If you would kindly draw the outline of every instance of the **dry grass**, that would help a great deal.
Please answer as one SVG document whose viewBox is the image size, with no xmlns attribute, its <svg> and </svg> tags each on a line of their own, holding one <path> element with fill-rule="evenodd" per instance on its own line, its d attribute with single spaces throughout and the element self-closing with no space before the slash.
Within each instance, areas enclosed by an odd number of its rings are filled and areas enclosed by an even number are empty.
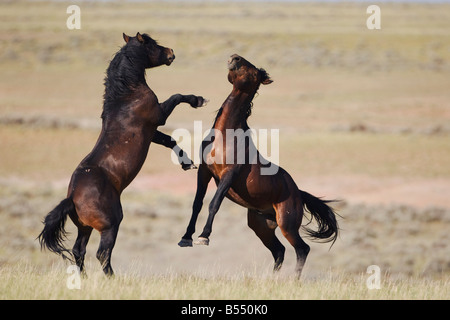
<svg viewBox="0 0 450 320">
<path fill-rule="evenodd" d="M 29 265 L 21 263 L 13 268 L 6 267 L 0 270 L 0 276 L 2 280 L 0 299 L 57 299 L 108 300 L 115 299 L 126 300 L 130 299 L 197 300 L 203 299 L 214 300 L 232 299 L 239 300 L 259 300 L 340 299 L 382 299 L 401 299 L 431 299 L 438 300 L 448 298 L 448 288 L 450 280 L 447 276 L 437 279 L 410 278 L 406 280 L 396 280 L 382 275 L 380 289 L 367 289 L 366 282 L 368 276 L 364 274 L 350 276 L 344 273 L 331 271 L 322 279 L 308 279 L 301 282 L 293 277 L 280 277 L 248 273 L 230 276 L 223 276 L 205 277 L 201 275 L 181 274 L 170 272 L 148 276 L 143 276 L 131 269 L 127 270 L 127 274 L 118 274 L 112 279 L 108 279 L 100 272 L 92 274 L 87 278 L 81 278 L 81 289 L 71 289 L 67 288 L 67 281 L 72 284 L 72 273 L 66 273 L 67 266 L 60 264 L 53 265 L 50 270 L 44 273 Z"/>
</svg>

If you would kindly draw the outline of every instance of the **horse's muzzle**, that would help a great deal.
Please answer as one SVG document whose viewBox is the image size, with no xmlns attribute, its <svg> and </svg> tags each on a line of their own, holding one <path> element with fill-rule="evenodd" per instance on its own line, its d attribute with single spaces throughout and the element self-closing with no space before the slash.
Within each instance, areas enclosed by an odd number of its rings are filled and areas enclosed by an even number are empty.
<svg viewBox="0 0 450 320">
<path fill-rule="evenodd" d="M 169 52 L 167 56 L 167 60 L 166 65 L 169 65 L 167 66 L 171 65 L 171 64 L 174 60 L 175 59 L 175 55 L 172 49 L 168 49 Z"/>
<path fill-rule="evenodd" d="M 228 65 L 228 69 L 231 70 L 236 70 L 239 66 L 239 62 L 241 61 L 241 57 L 236 54 L 233 54 L 230 58 L 227 63 Z"/>
</svg>

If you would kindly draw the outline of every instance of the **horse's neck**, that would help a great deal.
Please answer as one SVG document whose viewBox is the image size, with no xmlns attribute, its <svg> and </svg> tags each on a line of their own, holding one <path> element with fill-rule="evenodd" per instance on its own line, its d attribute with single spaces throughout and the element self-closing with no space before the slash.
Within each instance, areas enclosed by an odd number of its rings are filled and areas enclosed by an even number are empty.
<svg viewBox="0 0 450 320">
<path fill-rule="evenodd" d="M 246 111 L 248 107 L 249 107 L 254 96 L 254 94 L 252 94 L 240 91 L 233 88 L 233 90 L 227 98 L 219 111 L 214 124 L 214 128 L 223 131 L 227 129 L 235 129 L 239 128 L 248 129 Z"/>
<path fill-rule="evenodd" d="M 123 59 L 123 63 L 121 67 L 117 71 L 117 77 L 121 79 L 125 80 L 129 87 L 137 87 L 143 84 L 147 85 L 146 84 L 145 75 L 145 66 L 141 65 L 135 61 L 131 58 L 125 56 L 121 59 Z"/>
<path fill-rule="evenodd" d="M 104 103 L 102 117 L 103 119 L 116 110 L 120 109 L 124 104 L 124 99 L 132 99 L 136 96 L 134 100 L 138 98 L 140 93 L 149 89 L 149 88 L 145 79 L 145 67 L 139 59 L 133 59 L 122 53 L 115 55 L 108 68 L 105 80 L 105 86 Z"/>
<path fill-rule="evenodd" d="M 107 71 L 107 76 L 105 84 L 106 86 L 105 91 L 118 91 L 109 93 L 114 96 L 118 94 L 120 95 L 126 93 L 126 92 L 142 85 L 146 85 L 145 74 L 145 68 L 142 64 L 139 59 L 127 56 L 126 54 L 116 55 L 111 63 Z"/>
</svg>

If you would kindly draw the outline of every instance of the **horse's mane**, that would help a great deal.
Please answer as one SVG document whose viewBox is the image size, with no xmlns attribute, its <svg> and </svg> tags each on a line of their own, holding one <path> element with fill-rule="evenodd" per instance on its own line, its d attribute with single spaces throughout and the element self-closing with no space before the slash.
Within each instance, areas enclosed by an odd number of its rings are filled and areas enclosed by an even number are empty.
<svg viewBox="0 0 450 320">
<path fill-rule="evenodd" d="M 252 100 L 246 108 L 245 111 L 245 120 L 246 120 L 251 116 L 252 112 L 253 105 L 253 101 Z"/>
<path fill-rule="evenodd" d="M 111 61 L 109 67 L 107 68 L 106 75 L 104 82 L 105 88 L 102 118 L 104 119 L 113 112 L 112 111 L 120 108 L 124 105 L 124 101 L 133 93 L 133 90 L 137 88 L 139 84 L 145 83 L 145 67 L 147 58 L 145 52 L 135 45 L 127 42 L 115 55 Z M 147 35 L 143 34 L 149 38 Z"/>
</svg>

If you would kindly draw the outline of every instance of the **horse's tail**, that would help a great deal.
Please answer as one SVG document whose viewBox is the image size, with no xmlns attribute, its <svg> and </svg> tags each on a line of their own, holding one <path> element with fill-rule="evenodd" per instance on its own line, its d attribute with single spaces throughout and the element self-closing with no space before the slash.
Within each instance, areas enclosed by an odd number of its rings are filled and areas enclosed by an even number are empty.
<svg viewBox="0 0 450 320">
<path fill-rule="evenodd" d="M 66 232 L 64 228 L 68 213 L 75 212 L 75 205 L 70 197 L 61 201 L 52 211 L 48 213 L 43 222 L 44 223 L 44 227 L 43 231 L 39 234 L 38 238 L 42 249 L 42 248 L 46 248 L 50 251 L 55 253 L 61 255 L 63 259 L 71 260 L 72 255 L 70 251 L 63 246 L 63 242 L 66 237 Z M 67 253 L 69 257 L 65 254 Z"/>
<path fill-rule="evenodd" d="M 338 236 L 339 229 L 338 224 L 336 218 L 337 215 L 332 207 L 331 207 L 326 203 L 335 202 L 334 200 L 322 200 L 306 192 L 299 190 L 304 203 L 304 207 L 311 215 L 317 222 L 318 228 L 317 232 L 309 228 L 303 227 L 309 236 L 317 239 L 321 242 L 332 242 L 333 245 Z"/>
</svg>

